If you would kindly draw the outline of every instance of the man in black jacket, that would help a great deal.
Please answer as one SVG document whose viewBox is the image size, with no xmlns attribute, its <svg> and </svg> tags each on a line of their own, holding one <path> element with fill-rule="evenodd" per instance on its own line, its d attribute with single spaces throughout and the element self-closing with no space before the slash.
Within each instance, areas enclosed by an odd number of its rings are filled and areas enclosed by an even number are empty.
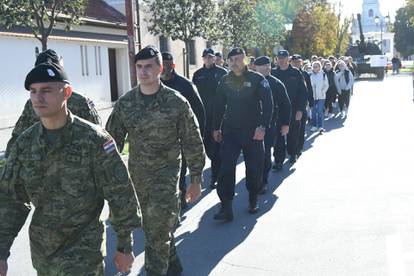
<svg viewBox="0 0 414 276">
<path fill-rule="evenodd" d="M 292 67 L 289 63 L 289 52 L 285 50 L 278 51 L 278 67 L 272 70 L 271 74 L 280 80 L 285 86 L 292 105 L 292 112 L 289 132 L 286 139 L 277 139 L 276 144 L 276 150 L 274 151 L 275 159 L 275 169 L 280 171 L 283 167 L 283 163 L 286 156 L 286 148 L 290 158 L 290 163 L 292 164 L 296 162 L 297 158 L 301 122 L 306 110 L 306 104 L 308 95 L 307 90 L 303 76 L 299 70 Z"/>
<path fill-rule="evenodd" d="M 171 88 L 177 91 L 188 100 L 189 104 L 195 115 L 198 121 L 200 129 L 202 135 L 204 134 L 205 126 L 205 113 L 203 104 L 196 88 L 191 82 L 191 81 L 183 77 L 176 73 L 174 69 L 175 67 L 173 56 L 169 53 L 165 52 L 162 53 L 163 65 L 163 71 L 161 75 L 161 79 L 162 83 Z M 185 177 L 187 172 L 187 164 L 184 156 L 183 155 L 180 177 L 180 183 L 179 185 L 181 193 L 181 206 L 183 209 L 187 208 L 187 204 L 185 199 L 186 189 Z"/>
<path fill-rule="evenodd" d="M 249 192 L 249 213 L 256 213 L 258 209 L 258 195 L 261 183 L 264 154 L 264 139 L 265 133 L 271 123 L 273 106 L 272 93 L 267 80 L 260 74 L 247 69 L 244 60 L 246 56 L 243 49 L 236 47 L 229 52 L 228 57 L 230 72 L 221 79 L 216 94 L 213 126 L 214 130 L 213 135 L 215 140 L 222 143 L 220 152 L 222 161 L 219 176 L 217 190 L 221 203 L 220 211 L 213 218 L 217 220 L 231 221 L 233 219 L 232 202 L 234 196 L 236 163 L 242 149 L 246 166 L 246 185 Z"/>
<path fill-rule="evenodd" d="M 208 156 L 211 161 L 211 178 L 210 187 L 214 189 L 216 186 L 220 164 L 220 156 L 219 152 L 220 148 L 220 144 L 214 141 L 212 134 L 212 128 L 214 104 L 214 98 L 216 94 L 216 90 L 219 82 L 222 77 L 227 74 L 227 70 L 215 64 L 215 54 L 213 49 L 208 48 L 203 51 L 202 57 L 204 65 L 193 74 L 193 82 L 197 88 L 204 106 L 206 118 L 206 125 L 203 140 L 207 156 Z"/>
<path fill-rule="evenodd" d="M 257 57 L 254 63 L 257 72 L 265 76 L 266 79 L 269 83 L 273 95 L 274 107 L 272 120 L 270 126 L 266 131 L 264 142 L 265 146 L 265 157 L 264 161 L 262 185 L 259 193 L 265 193 L 267 189 L 268 175 L 271 168 L 271 149 L 275 143 L 275 139 L 283 139 L 284 136 L 288 134 L 291 114 L 291 105 L 289 97 L 287 94 L 286 89 L 282 82 L 270 74 L 271 70 L 271 60 L 268 56 Z"/>
<path fill-rule="evenodd" d="M 303 76 L 305 81 L 307 92 L 307 101 L 306 105 L 313 109 L 314 103 L 313 91 L 310 76 L 308 73 L 302 70 L 303 62 L 303 60 L 301 56 L 297 54 L 294 54 L 291 59 L 291 66 L 299 70 Z M 299 133 L 298 142 L 297 153 L 297 159 L 302 153 L 302 151 L 304 147 L 306 123 L 307 123 L 308 119 L 307 113 L 304 113 L 302 117 Z"/>
</svg>

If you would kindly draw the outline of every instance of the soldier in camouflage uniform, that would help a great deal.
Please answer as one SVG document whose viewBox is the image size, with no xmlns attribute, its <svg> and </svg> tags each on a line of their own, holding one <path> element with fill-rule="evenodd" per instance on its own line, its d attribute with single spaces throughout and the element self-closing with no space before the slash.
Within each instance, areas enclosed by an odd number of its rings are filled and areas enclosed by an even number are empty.
<svg viewBox="0 0 414 276">
<path fill-rule="evenodd" d="M 73 114 L 78 116 L 86 120 L 95 124 L 101 124 L 101 120 L 95 108 L 93 101 L 86 97 L 76 92 L 72 92 L 72 96 L 68 99 L 67 104 L 68 108 Z M 12 147 L 19 135 L 20 135 L 27 129 L 35 123 L 39 121 L 39 117 L 37 116 L 29 99 L 25 104 L 23 112 L 19 118 L 13 130 L 11 139 L 8 142 L 5 155 L 7 158 L 10 153 Z M 60 64 L 63 62 L 58 55 L 54 50 L 50 49 L 39 54 L 35 62 L 35 66 L 46 62 Z"/>
<path fill-rule="evenodd" d="M 6 166 L 1 174 L 0 183 L 0 275 L 5 276 L 7 272 L 7 261 L 13 241 L 24 224 L 31 208 L 31 203 L 35 208 L 29 230 L 30 243 L 33 266 L 41 276 L 103 275 L 103 259 L 101 248 L 103 244 L 104 228 L 99 218 L 104 205 L 104 199 L 108 201 L 110 212 L 109 220 L 117 234 L 117 251 L 115 255 L 115 264 L 121 272 L 129 271 L 133 263 L 132 246 L 132 230 L 141 225 L 136 195 L 126 167 L 116 149 L 115 143 L 109 134 L 99 126 L 71 114 L 66 107 L 66 101 L 72 91 L 62 67 L 56 64 L 46 63 L 35 67 L 27 76 L 25 86 L 29 90 L 33 106 L 41 121 L 36 123 L 19 136 L 11 150 Z"/>
<path fill-rule="evenodd" d="M 129 150 L 129 170 L 141 207 L 145 240 L 145 268 L 148 275 L 179 275 L 183 269 L 176 253 L 173 232 L 179 217 L 179 194 L 178 180 L 180 175 L 181 149 L 186 159 L 190 172 L 191 181 L 186 194 L 187 202 L 193 202 L 201 195 L 201 188 L 202 172 L 205 161 L 204 149 L 198 124 L 187 100 L 176 91 L 164 86 L 159 79 L 162 71 L 162 56 L 155 47 L 145 47 L 135 57 L 138 78 L 141 84 L 127 93 L 118 100 L 108 120 L 106 127 L 108 131 L 114 138 L 121 151 L 127 134 L 130 145 Z"/>
</svg>

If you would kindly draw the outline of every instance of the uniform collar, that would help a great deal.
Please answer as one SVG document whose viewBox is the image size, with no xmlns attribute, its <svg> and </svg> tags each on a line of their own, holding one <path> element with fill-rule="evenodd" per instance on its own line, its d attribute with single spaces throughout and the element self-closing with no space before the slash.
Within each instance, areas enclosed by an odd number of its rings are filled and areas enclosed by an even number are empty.
<svg viewBox="0 0 414 276">
<path fill-rule="evenodd" d="M 158 106 L 164 101 L 166 93 L 166 88 L 167 86 L 161 81 L 159 89 L 155 94 L 156 94 L 156 98 L 154 100 L 147 108 L 150 108 Z M 141 91 L 140 87 L 139 85 L 136 89 L 136 94 L 135 92 L 136 100 L 137 104 L 142 107 L 145 108 L 145 105 L 143 97 L 144 97 Z"/>
</svg>

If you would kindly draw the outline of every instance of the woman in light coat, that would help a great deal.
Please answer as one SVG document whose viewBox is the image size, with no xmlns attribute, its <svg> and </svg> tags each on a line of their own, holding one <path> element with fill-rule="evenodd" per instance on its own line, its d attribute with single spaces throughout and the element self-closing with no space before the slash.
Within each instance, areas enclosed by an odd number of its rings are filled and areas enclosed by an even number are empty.
<svg viewBox="0 0 414 276">
<path fill-rule="evenodd" d="M 335 82 L 339 96 L 338 99 L 340 109 L 343 117 L 347 116 L 350 100 L 351 91 L 353 87 L 354 83 L 354 77 L 352 73 L 348 68 L 344 61 L 340 60 L 337 64 L 337 68 L 340 69 L 336 72 L 335 81 Z"/>
<path fill-rule="evenodd" d="M 326 131 L 323 127 L 324 117 L 324 110 L 326 97 L 326 93 L 329 87 L 329 83 L 328 78 L 324 71 L 322 69 L 322 64 L 318 61 L 312 62 L 312 72 L 310 76 L 313 92 L 314 102 L 314 106 L 312 112 L 312 126 L 311 131 L 319 130 L 321 132 Z"/>
</svg>

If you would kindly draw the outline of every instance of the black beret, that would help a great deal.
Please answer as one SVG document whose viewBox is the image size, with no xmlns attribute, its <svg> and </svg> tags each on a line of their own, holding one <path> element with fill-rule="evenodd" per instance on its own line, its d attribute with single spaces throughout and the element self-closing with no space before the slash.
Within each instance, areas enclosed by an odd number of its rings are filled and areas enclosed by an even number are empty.
<svg viewBox="0 0 414 276">
<path fill-rule="evenodd" d="M 220 52 L 216 52 L 215 55 L 217 57 L 222 57 L 222 53 Z"/>
<path fill-rule="evenodd" d="M 69 83 L 67 75 L 63 68 L 59 64 L 49 63 L 43 63 L 38 65 L 31 70 L 26 77 L 24 86 L 26 90 L 30 90 L 30 85 L 34 83 L 53 82 L 60 82 Z"/>
<path fill-rule="evenodd" d="M 257 58 L 256 58 L 254 62 L 254 64 L 259 66 L 269 64 L 271 63 L 271 59 L 267 56 L 262 56 Z"/>
<path fill-rule="evenodd" d="M 291 59 L 294 60 L 298 60 L 302 59 L 301 55 L 297 54 L 294 54 Z"/>
<path fill-rule="evenodd" d="M 153 58 L 157 56 L 160 52 L 159 51 L 156 47 L 152 46 L 146 46 L 146 47 L 140 50 L 135 56 L 134 62 L 136 62 L 139 60 L 143 60 Z"/>
<path fill-rule="evenodd" d="M 207 55 L 214 56 L 215 54 L 214 50 L 210 48 L 208 48 L 204 50 L 202 54 L 202 57 L 206 57 Z"/>
<path fill-rule="evenodd" d="M 280 57 L 289 57 L 289 52 L 286 50 L 282 50 L 278 51 L 278 52 L 277 56 Z"/>
<path fill-rule="evenodd" d="M 40 53 L 39 54 L 36 59 L 34 67 L 42 63 L 54 63 L 59 64 L 60 62 L 60 58 L 58 54 L 53 50 L 51 49 L 49 49 Z"/>
<path fill-rule="evenodd" d="M 233 56 L 244 54 L 245 54 L 245 52 L 243 48 L 239 47 L 234 47 L 236 48 L 232 48 L 228 54 L 227 58 L 229 58 Z"/>
<path fill-rule="evenodd" d="M 163 61 L 173 61 L 173 56 L 168 52 L 164 52 L 163 51 L 162 56 Z"/>
</svg>

